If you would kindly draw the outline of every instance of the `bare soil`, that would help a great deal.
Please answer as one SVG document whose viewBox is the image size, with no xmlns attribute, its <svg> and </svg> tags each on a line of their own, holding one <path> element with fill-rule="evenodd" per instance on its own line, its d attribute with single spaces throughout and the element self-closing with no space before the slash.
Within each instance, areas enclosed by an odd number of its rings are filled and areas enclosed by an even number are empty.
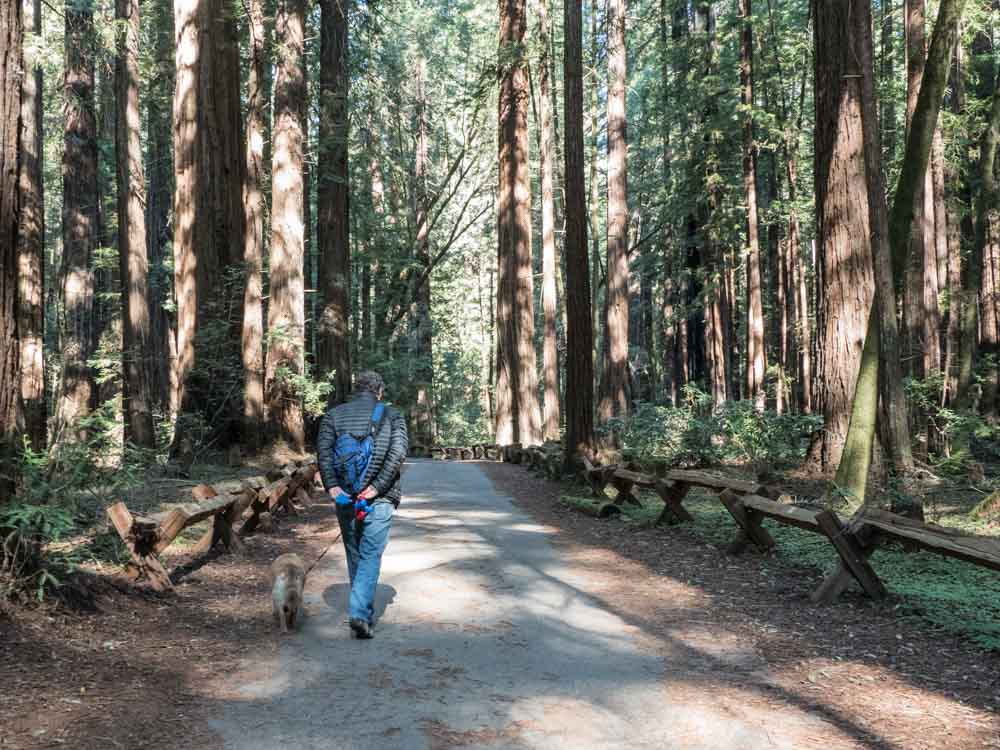
<svg viewBox="0 0 1000 750">
<path fill-rule="evenodd" d="M 733 679 L 732 690 L 761 714 L 791 705 L 823 717 L 866 748 L 1000 748 L 1000 657 L 959 639 L 931 631 L 898 616 L 893 604 L 877 606 L 851 593 L 834 607 L 814 607 L 807 596 L 820 580 L 815 570 L 765 566 L 761 555 L 733 557 L 679 527 L 646 529 L 590 518 L 558 502 L 564 486 L 539 479 L 517 466 L 484 462 L 480 464 L 497 486 L 540 522 L 557 530 L 553 543 L 592 573 L 592 593 L 667 655 L 686 644 L 716 656 L 704 663 L 706 677 L 721 668 Z M 270 615 L 268 565 L 279 554 L 296 551 L 309 563 L 335 538 L 332 507 L 316 495 L 300 516 L 278 520 L 273 532 L 248 538 L 246 556 L 219 554 L 197 560 L 182 552 L 165 558 L 178 583 L 174 593 L 159 595 L 118 575 L 84 575 L 77 590 L 88 595 L 26 608 L 0 610 L 0 750 L 43 748 L 147 748 L 212 750 L 222 745 L 207 723 L 227 697 L 226 677 L 242 658 L 272 658 L 280 640 Z M 669 688 L 678 702 L 711 700 L 697 680 Z M 429 727 L 441 747 L 450 740 L 440 728 Z M 729 662 L 729 653 L 754 655 L 739 665 Z M 827 739 L 818 735 L 810 746 L 823 747 Z"/>
<path fill-rule="evenodd" d="M 734 677 L 733 690 L 756 696 L 757 711 L 792 705 L 825 718 L 867 748 L 1000 748 L 1000 656 L 957 638 L 936 633 L 898 616 L 894 603 L 876 605 L 855 594 L 847 594 L 837 605 L 818 607 L 809 602 L 809 593 L 821 582 L 818 571 L 764 565 L 764 556 L 751 554 L 734 557 L 680 528 L 642 528 L 583 515 L 558 500 L 567 487 L 537 478 L 517 465 L 482 463 L 495 485 L 542 523 L 560 530 L 553 542 L 593 572 L 594 592 L 626 621 L 660 644 L 666 656 L 693 638 L 700 649 L 714 643 L 718 661 L 705 663 L 706 673 L 723 665 Z M 745 665 L 732 665 L 725 660 L 728 645 L 755 654 Z M 694 683 L 681 688 L 680 700 L 705 700 L 704 687 Z M 817 748 L 826 744 L 823 737 L 814 738 Z"/>
<path fill-rule="evenodd" d="M 328 503 L 314 502 L 297 517 L 278 519 L 272 533 L 247 537 L 245 556 L 213 553 L 198 560 L 185 553 L 162 556 L 176 584 L 175 592 L 160 595 L 119 575 L 81 574 L 69 603 L 53 599 L 38 607 L 0 610 L 0 749 L 23 750 L 38 748 L 212 750 L 222 745 L 206 724 L 224 694 L 223 681 L 238 659 L 249 656 L 271 657 L 280 640 L 271 616 L 268 565 L 279 553 L 297 552 L 310 563 L 331 540 L 335 517 Z"/>
</svg>

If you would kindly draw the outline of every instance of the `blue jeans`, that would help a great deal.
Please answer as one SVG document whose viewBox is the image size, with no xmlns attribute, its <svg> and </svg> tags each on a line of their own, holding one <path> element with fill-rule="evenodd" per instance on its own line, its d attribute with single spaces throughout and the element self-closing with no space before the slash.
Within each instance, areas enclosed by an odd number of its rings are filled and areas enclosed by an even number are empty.
<svg viewBox="0 0 1000 750">
<path fill-rule="evenodd" d="M 362 620 L 371 624 L 374 617 L 374 599 L 380 571 L 382 555 L 387 545 L 394 508 L 391 502 L 377 502 L 362 522 L 355 521 L 353 505 L 337 505 L 336 509 L 346 554 L 351 586 L 349 605 L 349 618 Z"/>
</svg>

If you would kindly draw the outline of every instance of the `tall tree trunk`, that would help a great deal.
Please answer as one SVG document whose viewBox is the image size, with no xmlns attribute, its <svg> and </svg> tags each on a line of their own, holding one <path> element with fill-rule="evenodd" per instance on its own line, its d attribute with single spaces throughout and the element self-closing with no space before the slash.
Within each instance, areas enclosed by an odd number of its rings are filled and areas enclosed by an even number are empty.
<svg viewBox="0 0 1000 750">
<path fill-rule="evenodd" d="M 500 0 L 500 21 L 499 57 L 505 64 L 501 72 L 498 111 L 499 133 L 498 282 L 498 373 L 496 430 L 498 444 L 520 443 L 527 445 L 538 444 L 540 436 L 540 414 L 537 389 L 536 356 L 534 346 L 534 316 L 531 239 L 531 207 L 527 113 L 529 89 L 524 46 L 526 22 L 525 0 Z"/>
<path fill-rule="evenodd" d="M 894 81 L 895 41 L 893 18 L 896 0 L 889 0 L 881 2 L 881 59 L 880 72 L 882 82 Z M 892 160 L 896 147 L 896 98 L 893 94 L 882 98 L 880 121 L 881 146 L 886 158 Z"/>
<path fill-rule="evenodd" d="M 923 377 L 925 323 L 927 312 L 925 307 L 926 297 L 924 287 L 924 265 L 928 241 L 933 241 L 933 216 L 927 216 L 927 178 L 917 188 L 908 262 L 901 280 L 902 286 L 904 333 L 905 348 L 903 353 L 906 373 L 912 377 Z M 904 0 L 907 71 L 906 110 L 906 128 L 909 132 L 920 88 L 926 57 L 925 26 L 925 0 Z"/>
<path fill-rule="evenodd" d="M 925 324 L 925 338 L 927 342 L 924 352 L 924 367 L 926 373 L 941 372 L 943 365 L 942 337 L 943 329 L 943 316 L 939 301 L 941 291 L 947 288 L 947 214 L 945 204 L 944 163 L 944 147 L 940 123 L 934 133 L 930 168 L 934 222 L 933 242 L 926 243 L 929 249 L 925 262 L 925 304 L 928 314 Z"/>
<path fill-rule="evenodd" d="M 157 402 L 162 409 L 170 411 L 172 391 L 171 380 L 174 370 L 171 350 L 177 345 L 169 303 L 171 289 L 164 260 L 170 248 L 171 230 L 169 223 L 173 196 L 173 164 L 171 100 L 174 84 L 174 25 L 172 0 L 154 0 L 151 4 L 151 26 L 154 31 L 153 67 L 146 96 L 147 128 L 146 174 L 148 181 L 146 212 L 147 242 L 151 273 L 151 345 L 149 369 Z"/>
<path fill-rule="evenodd" d="M 1000 317 L 997 307 L 1000 290 L 1000 226 L 1000 216 L 995 201 L 988 211 L 988 217 L 986 221 L 986 238 L 983 246 L 982 263 L 982 278 L 979 291 L 980 323 L 979 322 L 980 340 L 979 352 L 986 362 L 994 362 L 1000 348 Z M 984 368 L 982 379 L 982 395 L 980 403 L 979 413 L 990 421 L 995 421 L 998 391 L 997 366 L 993 364 Z"/>
<path fill-rule="evenodd" d="M 173 151 L 175 178 L 173 214 L 174 288 L 176 303 L 176 342 L 174 366 L 171 377 L 171 412 L 176 415 L 180 413 L 186 397 L 188 375 L 193 371 L 195 360 L 195 338 L 199 294 L 197 249 L 201 231 L 198 221 L 197 196 L 203 188 L 199 166 L 198 141 L 199 89 L 201 56 L 199 40 L 199 20 L 201 0 L 174 0 L 175 54 L 175 90 L 173 102 Z"/>
<path fill-rule="evenodd" d="M 94 50 L 98 163 L 97 170 L 97 248 L 117 247 L 117 181 L 118 159 L 116 131 L 115 55 L 103 42 L 95 42 Z M 93 332 L 92 351 L 121 351 L 123 342 L 121 336 L 121 281 L 118 269 L 95 258 L 92 270 L 94 275 Z M 119 396 L 123 382 L 116 376 L 95 384 L 93 407 Z M 104 3 L 94 2 L 95 28 L 106 28 L 114 26 L 116 2 Z"/>
<path fill-rule="evenodd" d="M 274 436 L 296 452 L 304 449 L 304 432 L 301 405 L 289 379 L 304 373 L 304 306 L 303 263 L 304 241 L 303 214 L 303 126 L 301 102 L 304 95 L 304 78 L 301 62 L 304 48 L 305 0 L 280 0 L 276 20 L 276 36 L 279 41 L 275 90 L 275 119 L 272 160 L 272 236 L 270 261 L 270 290 L 268 310 L 268 330 L 271 338 L 266 357 L 266 403 L 269 423 Z"/>
<path fill-rule="evenodd" d="M 838 468 L 844 447 L 873 294 L 871 241 L 862 127 L 861 84 L 851 42 L 851 17 L 865 0 L 813 1 L 816 109 L 815 156 L 817 241 L 819 258 L 817 286 L 823 290 L 817 312 L 818 328 L 816 406 L 826 421 L 810 452 L 811 461 L 825 473 Z"/>
<path fill-rule="evenodd" d="M 64 320 L 62 346 L 63 363 L 59 397 L 56 407 L 57 440 L 61 443 L 85 437 L 76 424 L 90 413 L 94 391 L 93 377 L 88 362 L 93 346 L 94 275 L 91 269 L 92 254 L 98 243 L 98 174 L 97 124 L 94 107 L 94 34 L 93 9 L 89 2 L 77 3 L 65 7 L 65 49 L 66 59 L 64 79 L 65 99 L 63 174 L 63 276 Z"/>
<path fill-rule="evenodd" d="M 591 0 L 590 11 L 590 76 L 591 80 L 588 117 L 590 133 L 589 144 L 590 159 L 589 164 L 589 234 L 591 243 L 590 278 L 592 325 L 592 334 L 596 344 L 601 344 L 606 337 L 601 335 L 601 316 L 602 312 L 600 292 L 602 264 L 600 246 L 600 221 L 599 144 L 598 119 L 599 96 L 598 61 L 600 49 L 598 18 L 599 0 Z M 599 377 L 603 367 L 603 363 L 595 346 L 594 356 L 596 365 L 596 377 Z M 591 387 L 596 386 L 596 379 Z"/>
<path fill-rule="evenodd" d="M 173 376 L 173 409 L 180 415 L 206 425 L 218 445 L 225 445 L 234 435 L 233 424 L 243 418 L 235 395 L 242 385 L 240 333 L 244 291 L 232 272 L 243 263 L 245 210 L 242 198 L 246 154 L 243 142 L 239 89 L 239 63 L 235 21 L 230 7 L 222 0 L 175 0 L 176 66 L 174 121 L 175 196 L 173 221 L 175 290 L 177 315 L 175 366 Z M 182 422 L 175 432 L 174 451 L 193 436 Z"/>
<path fill-rule="evenodd" d="M 629 285 L 626 94 L 627 51 L 626 46 L 626 0 L 610 0 L 608 7 L 608 131 L 607 277 L 605 334 L 607 338 L 605 365 L 602 370 L 599 415 L 602 421 L 628 414 L 630 401 L 630 385 L 628 352 L 629 330 Z"/>
<path fill-rule="evenodd" d="M 304 238 L 303 261 L 303 281 L 306 292 L 303 296 L 304 335 L 305 359 L 310 362 L 315 362 L 316 338 L 315 309 L 316 308 L 315 279 L 318 260 L 313 242 L 312 184 L 314 179 L 310 155 L 310 97 L 308 56 L 309 58 L 309 44 L 307 38 L 302 59 L 303 90 L 302 111 L 303 135 L 303 232 Z"/>
<path fill-rule="evenodd" d="M 566 233 L 565 238 L 565 294 L 567 318 L 566 388 L 566 431 L 565 440 L 567 469 L 579 453 L 590 453 L 593 449 L 593 334 L 589 280 L 584 169 L 582 30 L 582 0 L 568 0 L 564 5 L 564 50 L 565 196 Z"/>
<path fill-rule="evenodd" d="M 543 278 L 542 301 L 544 320 L 543 343 L 543 440 L 558 440 L 560 436 L 560 406 L 558 372 L 557 333 L 556 318 L 557 314 L 555 216 L 555 201 L 553 179 L 555 162 L 553 117 L 550 86 L 549 35 L 548 0 L 538 0 L 538 36 L 541 53 L 539 69 L 539 109 L 541 138 L 540 159 L 542 202 L 542 252 Z"/>
<path fill-rule="evenodd" d="M 1000 225 L 1000 200 L 995 173 L 996 154 L 1000 136 L 1000 73 L 997 73 L 988 120 L 980 138 L 978 172 L 979 183 L 975 208 L 975 240 L 972 253 L 964 262 L 961 270 L 962 292 L 961 316 L 959 322 L 960 340 L 956 381 L 956 409 L 973 410 L 978 399 L 973 387 L 974 364 L 977 353 L 977 335 L 980 325 L 976 298 L 983 286 L 983 268 L 989 244 L 996 241 L 995 233 Z M 960 455 L 968 450 L 968 437 L 959 435 L 953 445 L 953 455 Z"/>
<path fill-rule="evenodd" d="M 894 278 L 900 279 L 907 260 L 907 243 L 919 206 L 939 113 L 949 74 L 951 57 L 965 0 L 941 0 L 918 98 L 908 133 L 906 148 L 890 215 L 890 236 L 892 245 Z"/>
<path fill-rule="evenodd" d="M 265 420 L 264 388 L 263 299 L 264 220 L 265 204 L 263 190 L 265 178 L 264 147 L 267 127 L 266 116 L 268 103 L 265 97 L 265 67 L 268 44 L 268 29 L 265 23 L 264 0 L 249 0 L 249 58 L 247 92 L 247 109 L 246 170 L 243 194 L 245 214 L 244 261 L 246 275 L 241 342 L 241 357 L 246 379 L 243 415 L 243 441 L 252 452 L 261 446 L 261 434 Z"/>
<path fill-rule="evenodd" d="M 753 82 L 753 38 L 751 0 L 740 0 L 740 13 L 742 20 L 740 57 L 741 103 L 745 109 L 743 124 L 743 168 L 744 190 L 747 206 L 747 293 L 748 297 L 747 314 L 747 378 L 748 396 L 753 400 L 758 411 L 763 411 L 766 397 L 765 380 L 766 369 L 764 320 L 763 309 L 756 180 L 756 163 L 752 112 L 754 105 Z"/>
<path fill-rule="evenodd" d="M 892 251 L 892 275 L 897 278 L 906 268 L 908 252 L 912 252 L 910 232 L 927 170 L 934 134 L 950 67 L 950 61 L 964 0 L 942 0 L 919 93 L 907 137 L 903 165 L 898 181 L 889 224 L 889 238 Z M 878 385 L 877 381 L 878 365 L 880 326 L 877 318 L 869 326 L 854 402 L 852 421 L 851 451 L 844 451 L 844 464 L 838 469 L 837 478 L 839 484 L 850 489 L 858 501 L 864 501 L 868 464 L 871 454 Z M 896 444 L 888 446 L 898 469 L 907 471 L 906 452 L 908 441 L 905 431 L 894 434 Z M 855 38 L 867 37 L 870 24 L 865 4 L 863 15 L 856 18 Z M 887 404 L 887 409 L 906 410 L 900 393 L 896 393 L 896 405 Z M 870 67 L 870 53 L 866 59 L 863 54 L 856 55 L 864 70 Z M 892 350 L 883 350 L 883 357 L 896 359 Z M 870 145 L 874 146 L 874 130 L 866 134 Z M 885 321 L 891 313 L 883 307 L 880 317 Z M 905 419 L 905 413 L 896 412 L 896 421 Z M 880 291 L 887 280 L 882 272 Z M 855 433 L 854 422 L 864 425 Z M 889 424 L 888 431 L 896 430 L 896 424 Z M 867 107 L 873 116 L 874 104 Z"/>
<path fill-rule="evenodd" d="M 375 220 L 373 234 L 377 236 L 385 231 L 384 227 L 386 211 L 385 189 L 377 142 L 370 153 L 369 171 L 372 207 Z M 377 307 L 373 324 L 374 340 L 368 342 L 370 352 L 379 356 L 387 349 L 388 337 L 385 314 Z M 380 254 L 375 254 L 371 269 L 372 284 L 375 289 L 385 288 L 385 264 Z"/>
<path fill-rule="evenodd" d="M 339 402 L 347 399 L 351 386 L 350 334 L 349 330 L 350 312 L 349 174 L 348 157 L 349 120 L 348 115 L 348 0 L 321 0 L 322 24 L 320 63 L 320 111 L 318 195 L 318 249 L 320 262 L 318 287 L 322 306 L 318 326 L 318 364 L 320 374 L 335 371 L 336 390 L 333 398 Z"/>
<path fill-rule="evenodd" d="M 23 23 L 22 18 L 22 3 L 15 0 L 0 3 L 0 341 L 5 342 L 0 348 L 0 505 L 9 500 L 13 494 L 18 450 L 18 436 L 22 428 L 20 401 L 20 354 L 18 322 L 18 265 L 19 211 L 18 162 L 20 139 L 19 121 L 22 95 L 21 87 Z"/>
<path fill-rule="evenodd" d="M 144 210 L 146 190 L 140 134 L 141 129 L 139 91 L 139 49 L 140 15 L 139 0 L 117 0 L 117 19 L 119 24 L 118 53 L 116 72 L 117 90 L 118 213 L 119 221 L 118 233 L 122 304 L 123 370 L 123 407 L 125 426 L 125 440 L 143 448 L 155 448 L 149 354 L 151 354 L 147 241 Z"/>
<path fill-rule="evenodd" d="M 884 447 L 891 457 L 894 468 L 901 473 L 912 469 L 906 406 L 902 386 L 891 250 L 888 234 L 888 219 L 886 207 L 873 70 L 870 7 L 865 3 L 851 14 L 852 32 L 850 36 L 855 46 L 850 55 L 856 60 L 861 83 L 862 121 L 874 275 L 876 289 L 874 303 L 870 316 L 852 408 L 850 427 L 835 481 L 837 485 L 857 501 L 864 501 L 878 415 L 879 391 L 882 395 Z"/>
<path fill-rule="evenodd" d="M 415 383 L 417 394 L 414 418 L 417 442 L 426 446 L 432 445 L 434 440 L 433 415 L 433 347 L 431 310 L 431 281 L 429 274 L 431 266 L 427 186 L 428 156 L 427 127 L 427 114 L 425 84 L 426 63 L 421 57 L 416 66 L 416 103 L 417 133 L 414 194 L 416 237 L 415 259 L 420 270 L 419 277 L 428 272 L 427 279 L 414 290 L 414 318 L 416 349 Z"/>
<path fill-rule="evenodd" d="M 43 87 L 41 51 L 41 0 L 23 0 L 23 28 L 34 36 L 34 42 L 24 52 L 24 74 L 21 90 L 21 131 L 20 168 L 18 188 L 20 195 L 20 221 L 18 241 L 19 286 L 18 332 L 20 341 L 21 395 L 24 413 L 24 428 L 34 450 L 43 451 L 46 445 L 47 415 L 45 392 L 43 344 L 44 338 L 44 243 L 45 235 L 42 162 L 43 156 Z"/>
</svg>

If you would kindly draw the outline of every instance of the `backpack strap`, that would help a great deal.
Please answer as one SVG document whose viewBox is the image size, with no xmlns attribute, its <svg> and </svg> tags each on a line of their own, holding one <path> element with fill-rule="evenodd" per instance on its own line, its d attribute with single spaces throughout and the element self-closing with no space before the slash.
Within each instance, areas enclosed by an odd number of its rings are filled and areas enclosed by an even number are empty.
<svg viewBox="0 0 1000 750">
<path fill-rule="evenodd" d="M 383 402 L 379 401 L 374 408 L 371 416 L 370 435 L 374 437 L 380 427 L 385 411 L 385 407 Z"/>
</svg>

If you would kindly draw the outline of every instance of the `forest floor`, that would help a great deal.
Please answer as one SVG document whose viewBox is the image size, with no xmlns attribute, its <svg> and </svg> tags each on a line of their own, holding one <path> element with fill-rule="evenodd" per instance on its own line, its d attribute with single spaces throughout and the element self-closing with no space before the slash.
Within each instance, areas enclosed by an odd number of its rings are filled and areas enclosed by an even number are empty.
<svg viewBox="0 0 1000 750">
<path fill-rule="evenodd" d="M 781 565 L 762 555 L 728 556 L 702 528 L 653 528 L 627 519 L 604 522 L 572 509 L 573 487 L 539 480 L 519 467 L 495 463 L 414 464 L 407 467 L 406 492 L 386 558 L 378 608 L 384 611 L 374 649 L 346 638 L 342 554 L 330 554 L 313 575 L 304 631 L 281 640 L 270 617 L 267 566 L 276 555 L 293 550 L 310 562 L 335 538 L 330 504 L 314 501 L 300 516 L 280 521 L 273 532 L 248 538 L 247 555 L 194 560 L 181 549 L 167 560 L 178 582 L 174 594 L 155 595 L 106 569 L 90 580 L 97 611 L 78 611 L 53 602 L 0 615 L 0 748 L 120 748 L 325 747 L 530 748 L 557 747 L 755 748 L 759 747 L 912 748 L 1000 748 L 1000 655 L 910 614 L 900 598 L 878 607 L 851 593 L 838 605 L 816 608 L 807 600 L 822 571 L 793 559 Z M 364 719 L 338 720 L 348 708 L 359 710 Z"/>
</svg>

